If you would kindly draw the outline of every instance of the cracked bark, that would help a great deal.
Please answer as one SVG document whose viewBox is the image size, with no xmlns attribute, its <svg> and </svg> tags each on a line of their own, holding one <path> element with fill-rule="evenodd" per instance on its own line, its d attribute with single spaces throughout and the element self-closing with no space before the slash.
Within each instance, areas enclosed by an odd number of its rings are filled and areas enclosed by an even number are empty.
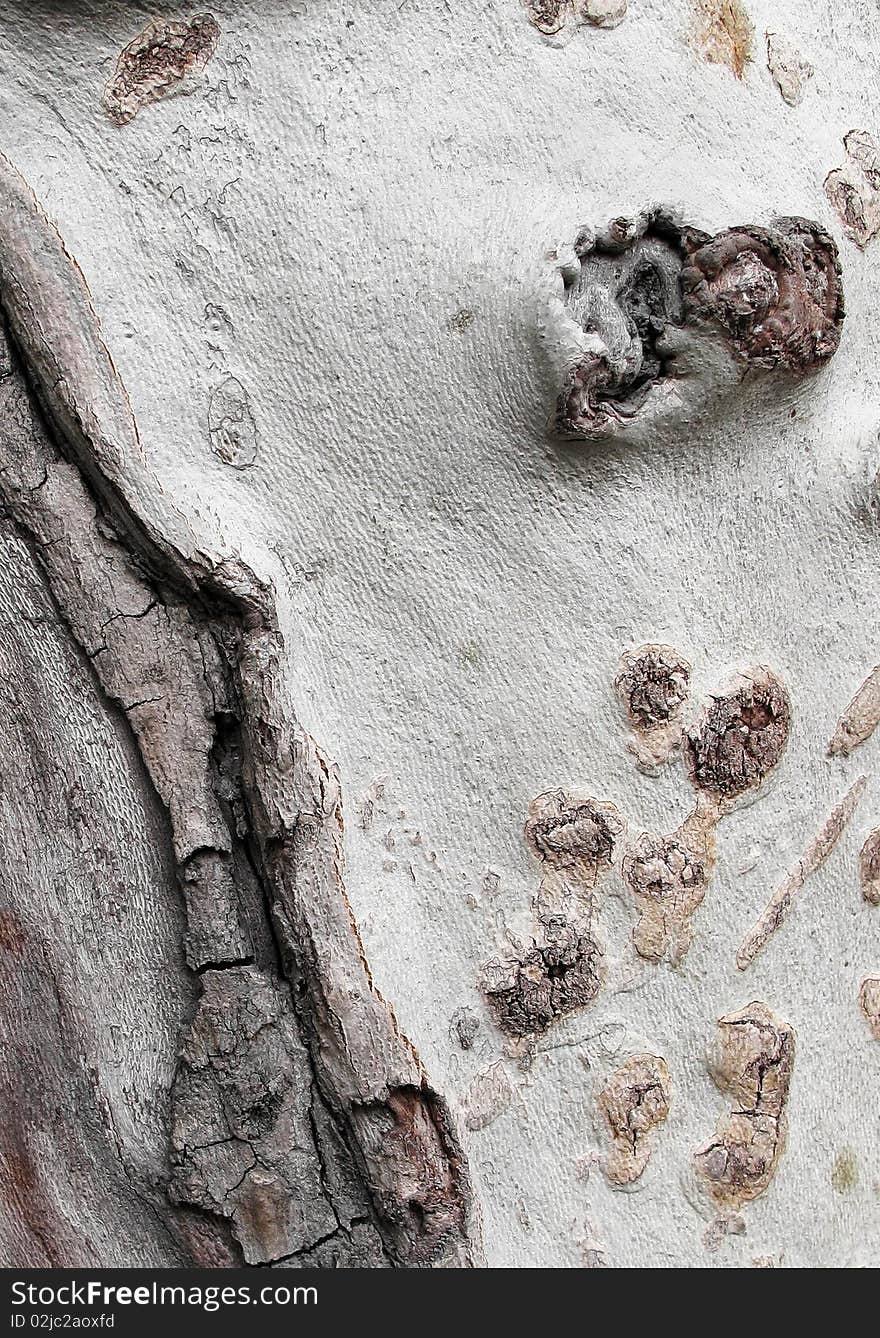
<svg viewBox="0 0 880 1338">
<path fill-rule="evenodd" d="M 36 739 L 46 744 L 37 775 L 17 779 L 29 813 L 39 813 L 81 731 L 63 735 L 64 710 L 40 692 L 47 658 L 61 680 L 76 671 L 92 732 L 108 731 L 124 761 L 122 808 L 135 796 L 151 834 L 149 894 L 161 904 L 162 953 L 173 963 L 163 1024 L 163 1079 L 143 1096 L 150 1109 L 150 1147 L 132 1158 L 133 1138 L 112 1136 L 115 1094 L 105 1040 L 88 1095 L 83 1089 L 90 979 L 78 983 L 75 1002 L 57 980 L 57 1010 L 36 1041 L 22 1017 L 36 971 L 53 972 L 49 955 L 6 953 L 6 1000 L 21 1000 L 12 1013 L 5 1075 L 9 1108 L 37 1099 L 21 1075 L 35 1064 L 53 1076 L 45 1098 L 70 1082 L 68 1102 L 85 1120 L 73 1144 L 66 1121 L 50 1131 L 45 1112 L 28 1129 L 11 1122 L 2 1136 L 4 1158 L 19 1171 L 8 1197 L 14 1238 L 7 1253 L 21 1263 L 38 1247 L 48 1263 L 327 1263 L 416 1266 L 471 1263 L 479 1256 L 467 1174 L 451 1114 L 373 983 L 343 885 L 342 806 L 338 773 L 298 724 L 285 694 L 282 642 L 271 588 L 237 558 L 205 555 L 145 467 L 127 397 L 104 344 L 83 278 L 17 170 L 0 158 L 0 293 L 5 327 L 0 355 L 0 493 L 2 541 L 16 561 L 3 586 L 6 599 L 28 597 L 53 639 L 41 662 L 18 630 L 4 640 L 6 656 L 31 700 L 21 766 Z M 62 842 L 79 830 L 85 868 L 103 841 L 124 877 L 136 855 L 123 849 L 98 804 L 55 814 Z M 81 1167 L 91 1158 L 90 1199 L 106 1180 L 120 1200 L 102 1224 L 71 1224 L 60 1166 Z M 53 933 L 51 899 L 41 909 L 27 875 L 6 898 L 10 926 L 30 921 L 44 953 Z M 7 808 L 3 811 L 6 844 L 20 848 L 29 824 Z M 134 1200 L 148 1205 L 155 1232 L 134 1243 Z M 115 759 L 94 773 L 96 793 L 117 783 Z M 185 963 L 181 959 L 182 922 L 170 896 L 175 879 L 185 908 Z M 128 986 L 120 953 L 110 983 L 117 993 Z M 101 955 L 101 916 L 97 912 L 88 953 Z M 34 1130 L 43 1131 L 45 1166 L 34 1149 Z M 96 881 L 106 899 L 114 882 L 98 870 Z M 172 1037 L 184 1026 L 173 1076 Z M 152 1053 L 158 1039 L 143 1027 L 140 1040 Z M 62 1048 L 64 1008 L 73 1014 Z M 45 717 L 60 731 L 54 747 Z"/>
</svg>

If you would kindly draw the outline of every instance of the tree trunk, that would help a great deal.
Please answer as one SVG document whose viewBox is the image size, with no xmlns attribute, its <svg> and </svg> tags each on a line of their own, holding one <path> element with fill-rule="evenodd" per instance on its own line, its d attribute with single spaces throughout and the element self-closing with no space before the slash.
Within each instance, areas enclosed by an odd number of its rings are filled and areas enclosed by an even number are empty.
<svg viewBox="0 0 880 1338">
<path fill-rule="evenodd" d="M 876 767 L 880 694 L 874 621 L 878 502 L 873 233 L 880 229 L 880 162 L 859 71 L 878 19 L 856 0 L 825 10 L 750 0 L 496 0 L 492 3 L 231 0 L 213 7 L 0 0 L 0 548 L 0 997 L 3 1007 L 0 1263 L 21 1266 L 841 1266 L 873 1262 L 879 1239 L 880 950 Z"/>
</svg>

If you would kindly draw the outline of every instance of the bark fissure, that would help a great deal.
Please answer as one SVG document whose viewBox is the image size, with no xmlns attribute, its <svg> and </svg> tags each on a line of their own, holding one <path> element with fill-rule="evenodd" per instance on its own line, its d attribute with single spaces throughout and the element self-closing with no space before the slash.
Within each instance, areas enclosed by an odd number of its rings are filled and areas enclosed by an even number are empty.
<svg viewBox="0 0 880 1338">
<path fill-rule="evenodd" d="M 475 1244 L 466 1167 L 446 1103 L 430 1088 L 417 1055 L 372 982 L 343 885 L 342 811 L 338 776 L 294 718 L 283 683 L 283 647 L 271 589 L 237 558 L 215 560 L 168 537 L 181 520 L 169 507 L 168 525 L 147 519 L 140 502 L 150 491 L 131 410 L 100 333 L 83 278 L 17 172 L 0 158 L 0 295 L 12 352 L 3 362 L 0 500 L 34 551 L 57 610 L 107 700 L 124 716 L 169 824 L 170 842 L 187 912 L 187 959 L 202 991 L 181 1052 L 172 1101 L 170 1199 L 229 1222 L 248 1262 L 269 1263 L 304 1255 L 357 1223 L 358 1245 L 344 1262 L 358 1262 L 358 1252 L 404 1267 L 473 1261 Z M 245 1168 L 215 1127 L 222 1120 L 254 1158 Z M 195 1128 L 207 1135 L 198 1150 L 208 1156 L 194 1158 Z M 317 1135 L 316 1100 L 325 1134 Z"/>
</svg>

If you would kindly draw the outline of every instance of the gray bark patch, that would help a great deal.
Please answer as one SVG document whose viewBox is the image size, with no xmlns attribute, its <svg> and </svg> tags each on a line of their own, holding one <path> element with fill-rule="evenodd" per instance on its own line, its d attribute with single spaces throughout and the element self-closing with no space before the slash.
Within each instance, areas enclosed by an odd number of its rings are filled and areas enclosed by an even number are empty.
<svg viewBox="0 0 880 1338">
<path fill-rule="evenodd" d="M 225 463 L 237 469 L 246 469 L 256 462 L 258 451 L 258 434 L 247 390 L 236 377 L 229 376 L 211 394 L 208 412 L 208 429 L 212 451 Z"/>
</svg>

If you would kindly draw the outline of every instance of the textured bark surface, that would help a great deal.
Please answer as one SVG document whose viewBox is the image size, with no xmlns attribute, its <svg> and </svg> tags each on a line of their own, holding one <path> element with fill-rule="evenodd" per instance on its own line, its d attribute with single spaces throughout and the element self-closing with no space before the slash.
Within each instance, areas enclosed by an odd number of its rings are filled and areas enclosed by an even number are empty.
<svg viewBox="0 0 880 1338">
<path fill-rule="evenodd" d="M 143 786 L 156 795 L 168 820 L 167 845 L 187 909 L 186 960 L 202 985 L 170 1093 L 171 1172 L 166 1188 L 169 1200 L 229 1223 L 247 1264 L 313 1258 L 313 1251 L 338 1237 L 340 1263 L 469 1263 L 467 1175 L 447 1107 L 430 1089 L 419 1059 L 372 983 L 342 883 L 341 802 L 334 774 L 286 705 L 278 671 L 281 643 L 271 592 L 241 563 L 213 563 L 203 554 L 187 558 L 162 532 L 135 512 L 117 481 L 123 460 L 136 467 L 141 452 L 128 400 L 103 343 L 82 277 L 20 175 L 0 159 L 0 300 L 9 330 L 4 341 L 0 495 L 17 540 L 30 546 L 61 624 L 93 672 L 91 685 L 124 720 L 144 770 Z M 214 1262 L 218 1246 L 214 1238 L 195 1261 Z"/>
<path fill-rule="evenodd" d="M 660 209 L 635 218 L 619 217 L 597 233 L 582 228 L 570 253 L 564 251 L 559 262 L 565 297 L 554 305 L 547 342 L 564 365 L 554 427 L 563 437 L 596 443 L 619 436 L 642 445 L 665 430 L 679 431 L 689 415 L 724 398 L 750 371 L 784 371 L 799 377 L 815 371 L 837 351 L 845 314 L 837 248 L 831 236 L 816 224 L 801 218 L 776 220 L 773 228 L 739 227 L 709 237 Z"/>
<path fill-rule="evenodd" d="M 491 0 L 222 0 L 218 3 L 0 0 L 0 268 L 4 326 L 0 390 L 0 915 L 3 1263 L 210 1263 L 557 1266 L 859 1265 L 877 1260 L 878 1012 L 876 582 L 880 530 L 877 102 L 871 76 L 876 5 L 668 0 L 597 4 Z M 558 398 L 586 339 L 602 358 L 614 430 L 559 439 Z M 736 950 L 763 919 L 777 926 L 742 973 Z M 743 1033 L 754 1048 L 718 1055 L 712 1039 Z M 676 244 L 631 222 L 675 219 Z"/>
</svg>

